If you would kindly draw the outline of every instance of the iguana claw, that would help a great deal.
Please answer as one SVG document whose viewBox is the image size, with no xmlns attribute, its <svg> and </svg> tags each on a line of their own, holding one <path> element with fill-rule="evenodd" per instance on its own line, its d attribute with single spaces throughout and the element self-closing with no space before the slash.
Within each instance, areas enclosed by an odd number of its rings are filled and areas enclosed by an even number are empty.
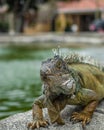
<svg viewBox="0 0 104 130">
<path fill-rule="evenodd" d="M 29 123 L 28 126 L 28 128 L 32 129 L 37 128 L 48 126 L 49 122 L 46 120 L 37 120 L 39 121 L 34 121 Z"/>
<path fill-rule="evenodd" d="M 74 112 L 71 117 L 71 121 L 76 122 L 80 122 L 81 120 L 82 124 L 83 128 L 87 123 L 89 123 L 91 119 L 91 115 L 88 113 L 80 112 L 82 113 Z"/>
</svg>

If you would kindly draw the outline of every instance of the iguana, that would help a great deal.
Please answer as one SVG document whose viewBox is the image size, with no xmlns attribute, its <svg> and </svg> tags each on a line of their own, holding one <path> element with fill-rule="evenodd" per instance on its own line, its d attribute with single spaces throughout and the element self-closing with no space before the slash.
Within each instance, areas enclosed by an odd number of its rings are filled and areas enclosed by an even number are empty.
<svg viewBox="0 0 104 130">
<path fill-rule="evenodd" d="M 96 65 L 90 64 L 92 63 L 87 63 L 85 62 L 83 57 L 80 57 L 75 54 L 76 55 L 71 55 L 64 58 L 63 57 L 59 55 L 55 55 L 54 57 L 42 62 L 41 68 L 40 71 L 40 76 L 43 83 L 42 87 L 43 89 L 43 95 L 36 99 L 34 103 L 32 113 L 33 111 L 33 121 L 28 124 L 28 127 L 33 129 L 34 128 L 44 127 L 44 126 L 48 125 L 48 121 L 43 118 L 42 108 L 47 108 L 50 119 L 52 123 L 58 122 L 57 123 L 63 126 L 64 122 L 60 115 L 60 111 L 64 109 L 66 105 L 79 105 L 84 106 L 84 109 L 80 112 L 76 112 L 72 113 L 71 120 L 74 121 L 81 121 L 83 126 L 90 122 L 91 119 L 94 111 L 100 100 L 101 101 L 104 97 L 104 72 Z"/>
</svg>

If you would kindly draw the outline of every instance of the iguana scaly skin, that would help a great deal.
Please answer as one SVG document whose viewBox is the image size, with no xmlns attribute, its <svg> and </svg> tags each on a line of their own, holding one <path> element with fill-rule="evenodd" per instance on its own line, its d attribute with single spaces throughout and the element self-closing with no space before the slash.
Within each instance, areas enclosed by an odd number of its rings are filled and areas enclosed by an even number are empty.
<svg viewBox="0 0 104 130">
<path fill-rule="evenodd" d="M 43 95 L 36 99 L 33 106 L 33 121 L 27 125 L 30 128 L 39 128 L 39 127 L 48 125 L 48 121 L 43 118 L 42 108 L 46 108 L 48 109 L 48 113 L 51 121 L 53 123 L 57 122 L 59 124 L 64 124 L 64 122 L 60 115 L 61 110 L 65 108 L 66 105 L 80 105 L 84 106 L 84 109 L 80 112 L 74 112 L 71 117 L 72 122 L 73 121 L 81 121 L 83 126 L 88 123 L 90 122 L 92 116 L 95 109 L 99 102 L 100 101 L 104 98 L 104 72 L 98 68 L 98 67 L 91 64 L 83 63 L 79 61 L 78 56 L 67 57 L 63 59 L 61 56 L 58 55 L 54 56 L 54 57 L 43 62 L 42 63 L 40 71 L 41 81 L 42 79 L 43 84 L 42 89 L 43 87 Z"/>
</svg>

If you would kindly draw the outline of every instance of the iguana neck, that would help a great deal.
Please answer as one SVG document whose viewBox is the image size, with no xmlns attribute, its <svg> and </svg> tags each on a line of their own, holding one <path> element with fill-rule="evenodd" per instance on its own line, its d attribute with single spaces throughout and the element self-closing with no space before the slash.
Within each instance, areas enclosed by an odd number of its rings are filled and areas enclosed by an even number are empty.
<svg viewBox="0 0 104 130">
<path fill-rule="evenodd" d="M 75 81 L 75 87 L 76 85 L 75 92 L 76 93 L 81 89 L 81 85 L 80 81 L 79 77 L 80 78 L 77 71 L 71 68 L 70 70 L 69 68 L 69 72 Z"/>
</svg>

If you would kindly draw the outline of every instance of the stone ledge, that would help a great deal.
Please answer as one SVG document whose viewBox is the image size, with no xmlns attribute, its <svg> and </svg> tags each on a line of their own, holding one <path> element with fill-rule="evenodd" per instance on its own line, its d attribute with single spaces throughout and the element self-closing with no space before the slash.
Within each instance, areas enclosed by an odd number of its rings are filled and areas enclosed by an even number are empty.
<svg viewBox="0 0 104 130">
<path fill-rule="evenodd" d="M 16 114 L 0 121 L 0 130 L 28 130 L 27 127 L 27 123 L 31 121 L 32 120 L 32 116 L 31 111 L 26 112 L 17 114 Z M 65 125 L 61 126 L 60 126 L 56 124 L 51 124 L 46 128 L 41 128 L 38 130 L 83 130 L 81 123 L 72 124 L 72 122 L 70 122 L 70 116 L 72 112 L 73 111 L 74 111 L 76 107 L 74 106 L 68 106 L 63 110 L 62 115 L 62 116 L 65 121 Z M 92 120 L 86 127 L 86 130 L 104 130 L 104 108 L 103 110 L 104 106 L 104 101 L 101 101 L 103 102 L 99 105 L 94 113 Z M 47 111 L 46 109 L 43 110 L 45 118 L 48 118 Z"/>
<path fill-rule="evenodd" d="M 27 45 L 30 44 L 30 45 L 34 43 L 34 44 L 38 42 L 39 43 L 54 43 L 52 44 L 56 43 L 54 44 L 59 43 L 59 44 L 63 43 L 76 44 L 82 44 L 80 43 L 87 44 L 85 43 L 92 45 L 100 45 L 104 44 L 104 35 L 99 35 L 97 34 L 95 35 L 91 33 L 86 34 L 85 32 L 84 36 L 82 33 L 79 33 L 75 35 L 76 34 L 64 33 L 42 33 L 44 34 L 30 35 L 0 35 L 0 41 L 1 45 L 3 43 L 7 44 L 8 42 L 8 44 L 11 43 L 14 45 L 17 44 L 15 45 L 19 44 L 22 45 L 20 44 L 24 45 L 23 44 Z"/>
</svg>

